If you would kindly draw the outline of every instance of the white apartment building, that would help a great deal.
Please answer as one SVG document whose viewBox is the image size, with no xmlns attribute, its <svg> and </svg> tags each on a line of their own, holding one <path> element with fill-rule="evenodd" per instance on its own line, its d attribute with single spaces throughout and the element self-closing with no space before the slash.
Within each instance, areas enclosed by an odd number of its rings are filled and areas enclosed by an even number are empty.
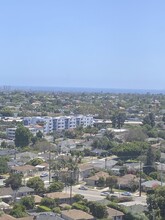
<svg viewBox="0 0 165 220">
<path fill-rule="evenodd" d="M 43 127 L 43 133 L 48 134 L 46 133 L 51 133 L 53 130 L 53 122 L 52 117 L 25 117 L 23 120 L 24 125 L 26 126 L 33 125 L 37 125 L 37 124 Z"/>
<path fill-rule="evenodd" d="M 77 127 L 77 126 L 81 126 L 85 127 L 89 126 L 93 126 L 93 121 L 94 123 L 93 116 L 87 115 L 88 116 L 81 115 L 77 115 L 79 116 L 68 116 L 50 117 L 26 117 L 23 119 L 24 125 L 33 125 L 38 124 L 43 126 L 43 131 L 45 134 L 53 132 L 54 130 L 58 130 L 73 129 Z"/>
<path fill-rule="evenodd" d="M 17 128 L 15 127 L 13 128 L 7 128 L 6 130 L 7 138 L 11 140 L 14 140 L 15 138 L 15 133 Z M 37 132 L 40 131 L 43 133 L 43 127 L 36 125 L 32 126 L 24 126 L 28 128 L 33 135 L 36 135 Z"/>
</svg>

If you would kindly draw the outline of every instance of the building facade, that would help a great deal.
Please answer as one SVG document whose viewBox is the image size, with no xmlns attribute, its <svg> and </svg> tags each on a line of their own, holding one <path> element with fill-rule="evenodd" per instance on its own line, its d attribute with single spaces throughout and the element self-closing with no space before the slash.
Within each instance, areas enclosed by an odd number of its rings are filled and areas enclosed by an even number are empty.
<svg viewBox="0 0 165 220">
<path fill-rule="evenodd" d="M 39 124 L 37 125 L 43 126 L 43 133 L 48 134 L 46 133 L 51 133 L 54 131 L 58 131 L 68 129 L 74 129 L 79 126 L 87 127 L 88 126 L 93 126 L 94 121 L 93 116 L 87 115 L 88 116 L 81 115 L 77 115 L 79 116 L 68 116 L 50 117 L 25 117 L 23 120 L 23 122 L 25 126 L 30 125 L 34 125 Z"/>
</svg>

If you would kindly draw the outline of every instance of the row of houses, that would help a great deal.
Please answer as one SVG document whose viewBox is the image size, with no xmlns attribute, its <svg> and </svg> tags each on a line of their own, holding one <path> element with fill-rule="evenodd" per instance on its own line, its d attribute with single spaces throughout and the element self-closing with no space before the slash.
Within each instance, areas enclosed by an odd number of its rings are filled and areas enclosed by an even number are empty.
<svg viewBox="0 0 165 220">
<path fill-rule="evenodd" d="M 70 197 L 70 194 L 63 192 L 57 192 L 47 193 L 42 196 L 44 197 L 38 196 L 40 195 L 35 195 L 34 190 L 34 189 L 24 186 L 26 187 L 20 187 L 15 195 L 15 192 L 9 187 L 4 187 L 0 192 L 0 197 L 3 202 L 0 202 L 0 209 L 6 211 L 11 209 L 10 202 L 15 196 L 15 202 L 20 201 L 21 198 L 27 196 L 33 196 L 34 198 L 35 206 L 39 206 L 41 202 L 43 197 L 46 198 L 55 199 L 53 200 L 58 200 L 58 204 L 61 210 L 61 214 L 57 215 L 56 213 L 46 213 L 42 216 L 40 216 L 44 213 L 37 213 L 36 214 L 35 209 L 30 211 L 29 213 L 30 215 L 29 216 L 25 218 L 21 218 L 20 220 L 31 220 L 36 219 L 41 220 L 49 220 L 47 219 L 54 220 L 83 220 L 81 219 L 88 220 L 94 220 L 96 219 L 92 214 L 85 212 L 81 210 L 73 209 L 71 209 L 71 206 L 75 201 L 74 197 Z M 115 209 L 107 207 L 107 209 L 108 219 L 119 220 L 123 220 L 124 215 L 125 214 Z M 0 215 L 0 220 L 5 219 L 12 220 L 16 219 L 13 217 L 5 214 L 1 216 Z M 69 209 L 65 208 L 68 207 Z"/>
</svg>

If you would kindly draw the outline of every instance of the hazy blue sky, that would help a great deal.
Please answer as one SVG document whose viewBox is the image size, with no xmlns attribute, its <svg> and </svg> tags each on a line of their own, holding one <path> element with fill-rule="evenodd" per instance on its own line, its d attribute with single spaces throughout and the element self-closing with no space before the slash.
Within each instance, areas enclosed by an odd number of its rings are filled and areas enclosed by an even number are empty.
<svg viewBox="0 0 165 220">
<path fill-rule="evenodd" d="M 145 0 L 6 0 L 0 2 L 0 85 L 56 86 L 75 87 L 123 88 L 136 89 L 165 89 L 165 0 Z"/>
</svg>

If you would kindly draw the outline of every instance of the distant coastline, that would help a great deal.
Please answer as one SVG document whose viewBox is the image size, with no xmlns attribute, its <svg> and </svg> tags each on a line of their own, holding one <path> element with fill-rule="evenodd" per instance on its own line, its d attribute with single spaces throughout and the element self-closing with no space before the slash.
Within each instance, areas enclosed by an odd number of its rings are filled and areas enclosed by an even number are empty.
<svg viewBox="0 0 165 220">
<path fill-rule="evenodd" d="M 1 85 L 0 87 L 0 91 L 13 91 L 17 90 L 22 91 L 26 91 L 31 92 L 29 91 L 36 92 L 63 92 L 82 93 L 113 93 L 118 94 L 122 93 L 141 94 L 147 94 L 145 93 L 154 94 L 165 94 L 165 90 L 160 90 L 152 89 L 154 90 L 148 89 L 126 89 L 108 88 L 96 88 L 70 87 L 60 87 L 36 86 L 17 86 Z"/>
</svg>

